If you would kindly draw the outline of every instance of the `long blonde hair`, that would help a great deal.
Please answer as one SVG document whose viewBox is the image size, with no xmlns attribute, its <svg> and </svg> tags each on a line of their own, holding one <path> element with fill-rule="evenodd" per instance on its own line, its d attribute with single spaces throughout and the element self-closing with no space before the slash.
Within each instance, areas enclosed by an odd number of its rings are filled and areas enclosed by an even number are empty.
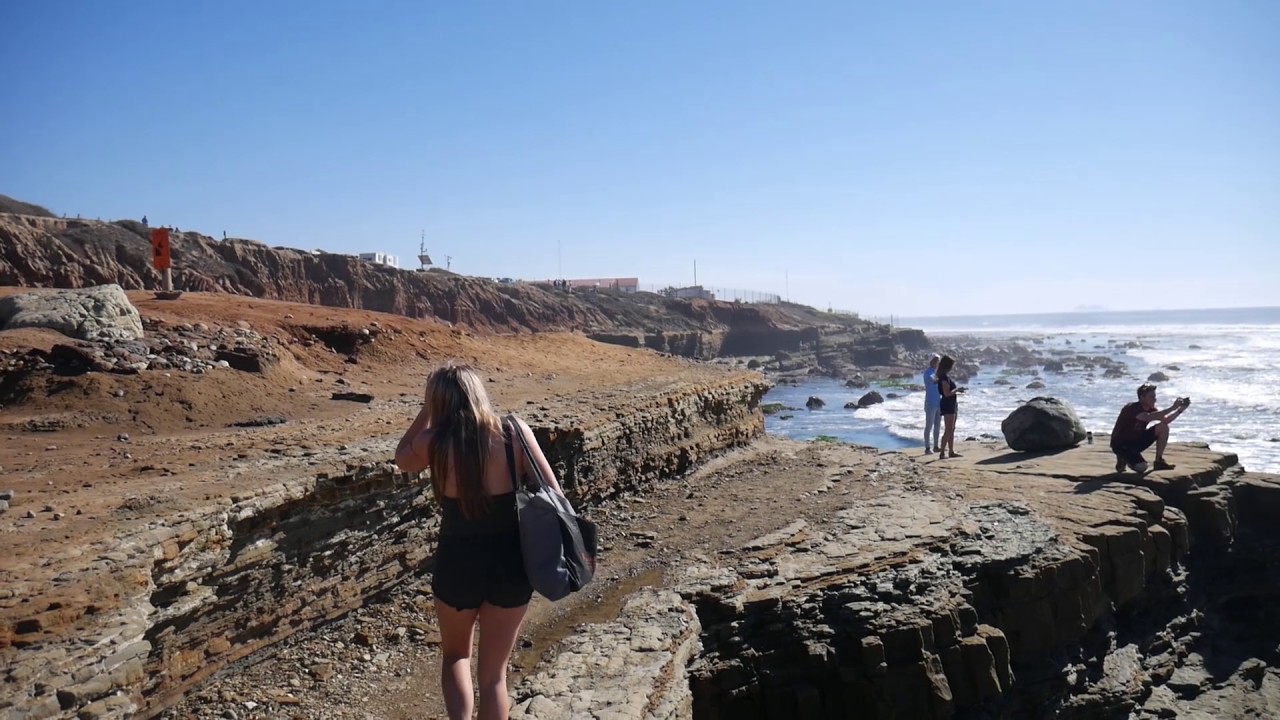
<svg viewBox="0 0 1280 720">
<path fill-rule="evenodd" d="M 493 441 L 502 437 L 501 422 L 491 405 L 489 397 L 480 376 L 470 367 L 463 365 L 447 365 L 436 370 L 427 379 L 428 426 L 434 431 L 430 449 L 430 466 L 432 486 L 438 502 L 444 497 L 445 478 L 451 470 L 457 482 L 458 500 L 465 517 L 472 519 L 485 515 L 489 507 L 482 483 L 489 449 Z"/>
</svg>

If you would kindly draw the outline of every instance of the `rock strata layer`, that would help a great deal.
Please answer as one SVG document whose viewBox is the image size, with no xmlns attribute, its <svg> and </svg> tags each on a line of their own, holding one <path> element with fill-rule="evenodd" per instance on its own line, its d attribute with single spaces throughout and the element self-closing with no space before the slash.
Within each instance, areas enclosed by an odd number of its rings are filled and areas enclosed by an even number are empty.
<svg viewBox="0 0 1280 720">
<path fill-rule="evenodd" d="M 386 464 L 394 441 L 379 439 L 341 456 L 313 458 L 325 472 L 290 479 L 291 457 L 259 461 L 253 472 L 274 472 L 281 480 L 218 499 L 201 509 L 170 516 L 155 516 L 101 545 L 76 549 L 76 557 L 50 559 L 76 567 L 53 578 L 71 599 L 78 583 L 115 586 L 115 603 L 92 606 L 72 599 L 41 605 L 41 585 L 32 578 L 0 588 L 0 652 L 5 668 L 0 718 L 152 716 L 178 699 L 184 691 L 231 663 L 347 612 L 430 567 L 437 524 L 435 506 L 424 484 Z M 679 473 L 716 452 L 748 441 L 764 430 L 758 404 L 766 386 L 754 375 L 727 375 L 720 381 L 688 386 L 661 381 L 599 393 L 602 404 L 562 418 L 552 426 L 530 419 L 569 493 L 578 502 L 597 499 Z M 125 499 L 118 512 L 147 517 L 147 508 L 159 500 Z M 187 483 L 219 482 L 220 478 L 187 477 Z"/>
<path fill-rule="evenodd" d="M 521 688 L 524 717 L 563 717 L 563 708 L 583 708 L 582 717 L 646 717 L 626 710 L 625 700 L 683 681 L 692 688 L 694 718 L 1032 718 L 1173 717 L 1183 708 L 1195 708 L 1206 717 L 1270 716 L 1280 707 L 1280 672 L 1276 668 L 1280 621 L 1256 619 L 1280 592 L 1274 551 L 1279 543 L 1280 477 L 1245 472 L 1228 456 L 1197 445 L 1172 449 L 1180 469 L 1159 476 L 1113 475 L 1108 453 L 1090 446 L 1038 459 L 969 446 L 965 459 L 917 463 L 900 454 L 872 455 L 834 446 L 821 451 L 831 479 L 819 492 L 849 494 L 848 508 L 829 517 L 801 519 L 716 557 L 696 553 L 674 563 L 668 579 L 701 623 L 700 647 L 682 680 L 635 672 L 621 695 L 615 675 L 597 681 L 596 667 L 642 667 L 646 656 L 616 642 L 618 636 L 654 638 L 663 657 L 686 651 L 686 640 L 665 628 L 682 610 L 668 603 L 649 625 L 623 619 L 582 629 L 567 660 L 558 658 Z M 597 684 L 620 705 L 590 704 Z"/>
<path fill-rule="evenodd" d="M 343 308 L 364 309 L 501 331 L 580 331 L 603 342 L 704 359 L 725 356 L 762 355 L 813 348 L 820 336 L 835 333 L 845 351 L 840 362 L 886 361 L 927 342 L 919 331 L 894 330 L 856 317 L 813 313 L 812 309 L 786 304 L 757 304 L 669 298 L 650 293 L 626 294 L 557 291 L 545 282 L 508 284 L 441 271 L 411 271 L 370 264 L 350 255 L 270 246 L 249 239 L 216 239 L 193 232 L 172 232 L 173 288 L 186 292 L 217 292 Z M 0 286 L 78 288 L 111 283 L 129 290 L 157 289 L 162 277 L 152 268 L 148 229 L 134 221 L 101 222 L 0 213 Z"/>
</svg>

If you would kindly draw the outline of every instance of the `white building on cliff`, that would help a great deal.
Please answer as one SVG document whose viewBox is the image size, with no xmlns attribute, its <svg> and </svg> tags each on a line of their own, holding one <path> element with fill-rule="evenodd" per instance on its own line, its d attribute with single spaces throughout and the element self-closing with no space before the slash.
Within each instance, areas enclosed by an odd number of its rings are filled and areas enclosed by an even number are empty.
<svg viewBox="0 0 1280 720">
<path fill-rule="evenodd" d="M 359 253 L 358 258 L 362 261 L 393 268 L 399 268 L 398 256 L 377 252 L 371 253 Z"/>
</svg>

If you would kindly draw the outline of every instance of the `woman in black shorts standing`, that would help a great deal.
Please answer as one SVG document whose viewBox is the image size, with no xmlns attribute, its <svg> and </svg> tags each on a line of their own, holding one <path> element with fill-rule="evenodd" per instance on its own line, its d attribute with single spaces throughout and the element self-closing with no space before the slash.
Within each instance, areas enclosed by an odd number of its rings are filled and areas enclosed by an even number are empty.
<svg viewBox="0 0 1280 720">
<path fill-rule="evenodd" d="M 480 376 L 469 367 L 447 366 L 429 375 L 423 407 L 399 443 L 395 462 L 405 472 L 418 472 L 429 467 L 434 494 L 441 507 L 441 521 L 432 585 L 441 636 L 443 697 L 450 719 L 471 718 L 473 701 L 471 658 L 474 625 L 480 625 L 477 670 L 479 719 L 507 718 L 509 710 L 506 671 L 532 592 L 522 561 L 513 485 L 502 421 L 493 410 Z M 559 493 L 561 488 L 527 424 L 517 418 L 512 431 L 521 433 L 543 478 Z M 520 478 L 535 473 L 524 453 L 515 452 L 515 472 Z"/>
<path fill-rule="evenodd" d="M 936 371 L 936 381 L 939 387 L 940 397 L 940 413 L 944 422 L 944 427 L 939 452 L 940 458 L 953 457 L 958 457 L 954 450 L 954 437 L 958 406 L 957 395 L 962 391 L 949 376 L 950 371 L 954 368 L 955 360 L 948 355 L 943 355 Z"/>
</svg>

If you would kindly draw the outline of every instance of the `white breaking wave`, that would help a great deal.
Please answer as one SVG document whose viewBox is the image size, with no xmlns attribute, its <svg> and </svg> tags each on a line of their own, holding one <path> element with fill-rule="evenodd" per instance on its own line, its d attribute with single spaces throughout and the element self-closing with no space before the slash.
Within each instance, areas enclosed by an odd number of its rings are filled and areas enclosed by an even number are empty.
<svg viewBox="0 0 1280 720">
<path fill-rule="evenodd" d="M 986 366 L 969 384 L 970 391 L 959 399 L 958 438 L 987 435 L 1001 437 L 1000 423 L 1019 403 L 1041 394 L 1068 400 L 1091 432 L 1110 432 L 1119 408 L 1137 398 L 1134 391 L 1152 372 L 1163 371 L 1170 379 L 1159 383 L 1160 406 L 1168 406 L 1177 396 L 1192 396 L 1194 405 L 1172 426 L 1173 441 L 1205 441 L 1221 452 L 1236 452 L 1249 470 L 1280 472 L 1280 359 L 1280 325 L 1176 325 L 1055 328 L 1053 334 L 1032 334 L 1043 341 L 1033 348 L 1048 357 L 1056 351 L 1073 354 L 1105 355 L 1127 363 L 1130 376 L 1109 380 L 1097 373 L 1091 378 L 1078 371 L 1040 374 L 1046 388 L 1032 391 L 1023 387 L 1034 378 L 1016 374 L 1009 386 L 994 385 L 1002 368 Z M 809 394 L 822 396 L 829 404 L 821 413 L 797 413 L 791 422 L 770 418 L 768 431 L 800 438 L 828 434 L 887 447 L 923 446 L 923 395 L 892 388 L 880 389 L 881 394 L 898 393 L 902 396 L 856 412 L 841 408 L 845 402 L 854 401 L 866 391 L 845 388 L 835 381 L 824 379 L 803 386 L 774 388 L 765 402 L 780 401 L 801 405 Z M 1002 329 L 998 332 L 965 334 L 1000 342 L 1025 331 Z M 931 333 L 937 342 L 946 345 L 946 333 Z M 1133 340 L 1145 346 L 1127 349 L 1121 346 Z"/>
</svg>

